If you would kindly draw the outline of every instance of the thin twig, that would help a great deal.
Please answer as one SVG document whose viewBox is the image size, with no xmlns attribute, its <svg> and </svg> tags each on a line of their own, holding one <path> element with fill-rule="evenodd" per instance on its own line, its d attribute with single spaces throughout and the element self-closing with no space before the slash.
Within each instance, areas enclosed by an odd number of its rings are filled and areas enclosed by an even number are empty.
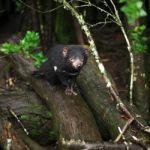
<svg viewBox="0 0 150 150">
<path fill-rule="evenodd" d="M 88 0 L 84 0 L 86 1 L 82 0 L 77 0 L 80 2 L 87 3 L 91 2 Z"/>
<path fill-rule="evenodd" d="M 115 15 L 114 15 L 103 9 L 91 3 L 91 6 L 95 7 L 97 9 L 102 12 L 106 13 L 107 14 L 113 18 L 115 19 Z"/>
<path fill-rule="evenodd" d="M 118 136 L 117 137 L 114 142 L 119 142 L 119 141 L 129 126 L 134 120 L 134 118 L 130 118 L 125 125 Z"/>
<path fill-rule="evenodd" d="M 23 124 L 19 119 L 15 113 L 11 108 L 8 108 L 9 112 L 13 115 L 11 116 L 14 116 L 20 125 L 23 129 L 26 134 L 29 135 L 29 133 L 26 128 L 25 128 Z"/>
<path fill-rule="evenodd" d="M 113 23 L 113 21 L 106 21 L 108 22 L 105 21 L 103 22 L 98 22 L 94 24 L 85 23 L 90 27 L 90 28 L 95 27 L 99 25 L 103 25 L 111 23 Z"/>
<path fill-rule="evenodd" d="M 83 4 L 85 5 L 75 6 L 75 8 L 80 8 L 89 7 L 89 4 Z"/>
<path fill-rule="evenodd" d="M 132 101 L 133 97 L 133 86 L 134 72 L 134 61 L 133 54 L 131 49 L 131 45 L 126 33 L 121 21 L 119 16 L 118 11 L 116 8 L 115 4 L 114 4 L 113 0 L 110 0 L 111 3 L 114 9 L 116 17 L 116 23 L 117 21 L 120 26 L 120 28 L 123 34 L 127 44 L 127 48 L 130 56 L 130 89 L 129 93 L 130 101 L 130 105 L 133 105 L 133 99 Z"/>
<path fill-rule="evenodd" d="M 124 136 L 122 131 L 120 127 L 118 127 L 118 129 L 120 133 L 121 134 L 123 134 L 121 136 L 124 141 L 124 143 L 126 147 L 127 150 L 129 150 L 129 145 L 126 141 L 125 136 Z"/>
<path fill-rule="evenodd" d="M 55 11 L 60 8 L 64 6 L 62 5 L 61 5 L 53 9 L 48 10 L 44 11 L 34 8 L 31 6 L 27 4 L 21 0 L 17 0 L 26 7 L 30 8 L 32 10 L 43 14 L 47 13 L 51 13 L 51 12 Z"/>
</svg>

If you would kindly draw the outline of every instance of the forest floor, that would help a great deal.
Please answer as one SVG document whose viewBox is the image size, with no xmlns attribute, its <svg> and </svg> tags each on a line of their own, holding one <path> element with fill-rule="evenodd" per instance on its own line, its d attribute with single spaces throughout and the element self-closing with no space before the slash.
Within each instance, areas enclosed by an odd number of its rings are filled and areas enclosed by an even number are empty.
<svg viewBox="0 0 150 150">
<path fill-rule="evenodd" d="M 116 83 L 116 85 L 120 95 L 123 99 L 128 97 L 127 96 L 128 87 L 129 71 L 128 66 L 129 62 L 128 57 L 128 50 L 127 52 L 125 41 L 123 36 L 119 29 L 116 25 L 109 25 L 102 28 L 98 28 L 98 27 L 92 30 L 92 33 L 94 38 L 101 58 L 107 70 L 111 75 L 113 79 Z M 9 39 L 15 34 L 17 34 L 19 30 L 20 18 L 19 16 L 15 16 L 13 15 L 8 17 L 7 21 L 6 18 L 7 17 L 1 18 L 0 23 L 0 44 L 7 41 Z M 2 66 L 3 68 L 3 64 L 0 64 L 0 71 Z"/>
</svg>

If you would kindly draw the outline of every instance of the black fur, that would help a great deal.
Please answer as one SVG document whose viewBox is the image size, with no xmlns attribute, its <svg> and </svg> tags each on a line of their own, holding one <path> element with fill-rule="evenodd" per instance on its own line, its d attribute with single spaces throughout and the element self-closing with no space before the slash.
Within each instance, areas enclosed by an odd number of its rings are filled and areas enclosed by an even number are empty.
<svg viewBox="0 0 150 150">
<path fill-rule="evenodd" d="M 33 73 L 33 75 L 38 76 L 43 76 L 48 80 L 51 85 L 55 85 L 55 84 L 59 83 L 65 87 L 65 90 L 66 94 L 70 95 L 74 94 L 74 95 L 78 94 L 75 92 L 76 78 L 79 75 L 80 71 L 87 61 L 87 50 L 81 46 L 75 45 L 57 45 L 53 47 L 52 47 L 46 56 L 47 56 L 48 60 L 45 62 L 43 64 L 40 70 Z M 72 57 L 76 58 L 77 57 L 84 62 L 83 63 L 83 64 L 76 68 L 74 68 L 74 67 L 68 59 Z"/>
</svg>

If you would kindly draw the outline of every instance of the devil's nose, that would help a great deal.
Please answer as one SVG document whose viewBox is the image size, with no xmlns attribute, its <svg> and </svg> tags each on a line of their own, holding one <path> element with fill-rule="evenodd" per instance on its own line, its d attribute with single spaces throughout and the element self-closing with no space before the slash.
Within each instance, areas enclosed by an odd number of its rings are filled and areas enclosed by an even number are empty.
<svg viewBox="0 0 150 150">
<path fill-rule="evenodd" d="M 77 69 L 81 67 L 81 64 L 78 64 L 74 67 Z"/>
<path fill-rule="evenodd" d="M 82 64 L 78 64 L 77 67 L 80 67 L 81 65 Z"/>
</svg>

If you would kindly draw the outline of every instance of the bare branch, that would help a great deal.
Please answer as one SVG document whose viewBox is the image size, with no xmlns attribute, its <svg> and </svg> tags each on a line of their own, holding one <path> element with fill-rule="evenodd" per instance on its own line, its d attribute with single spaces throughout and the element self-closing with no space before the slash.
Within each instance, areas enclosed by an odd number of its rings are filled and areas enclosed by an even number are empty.
<svg viewBox="0 0 150 150">
<path fill-rule="evenodd" d="M 84 4 L 86 5 L 75 6 L 75 8 L 78 8 L 89 7 L 89 4 Z"/>
<path fill-rule="evenodd" d="M 53 9 L 48 10 L 44 11 L 34 8 L 31 6 L 27 4 L 21 0 L 19 0 L 17 1 L 21 3 L 20 4 L 24 5 L 24 6 L 29 8 L 34 11 L 44 14 L 46 13 L 50 13 L 57 10 L 58 9 L 64 6 L 62 5 L 61 5 Z"/>
<path fill-rule="evenodd" d="M 113 21 L 106 21 L 106 20 L 103 22 L 98 22 L 94 24 L 85 23 L 90 27 L 94 27 L 100 25 L 105 25 L 109 23 L 113 23 Z"/>
<path fill-rule="evenodd" d="M 126 33 L 121 21 L 119 16 L 118 11 L 116 8 L 115 4 L 114 4 L 113 0 L 110 0 L 111 3 L 114 9 L 116 17 L 116 21 L 120 24 L 120 27 L 125 39 L 127 44 L 127 48 L 130 56 L 130 71 L 131 69 L 130 76 L 130 89 L 129 93 L 130 99 L 130 105 L 133 105 L 133 99 L 132 101 L 133 95 L 133 85 L 134 71 L 134 66 L 133 61 L 134 63 L 133 54 L 131 49 L 131 45 Z"/>
<path fill-rule="evenodd" d="M 116 137 L 115 142 L 118 142 L 121 138 L 129 126 L 133 121 L 135 119 L 132 118 L 130 119 L 129 119 L 125 125 L 122 130 L 120 128 L 121 131 L 117 138 Z"/>
<path fill-rule="evenodd" d="M 100 11 L 105 13 L 110 16 L 116 20 L 116 19 L 115 15 L 114 15 L 103 9 L 91 3 L 91 7 L 92 6 L 99 10 Z"/>
<path fill-rule="evenodd" d="M 27 134 L 25 135 L 29 135 L 29 133 L 26 128 L 25 128 L 23 124 L 19 119 L 15 113 L 11 108 L 8 108 L 9 112 L 11 113 L 14 118 L 15 116 L 15 118 L 20 125 L 23 129 L 23 131 Z"/>
</svg>

